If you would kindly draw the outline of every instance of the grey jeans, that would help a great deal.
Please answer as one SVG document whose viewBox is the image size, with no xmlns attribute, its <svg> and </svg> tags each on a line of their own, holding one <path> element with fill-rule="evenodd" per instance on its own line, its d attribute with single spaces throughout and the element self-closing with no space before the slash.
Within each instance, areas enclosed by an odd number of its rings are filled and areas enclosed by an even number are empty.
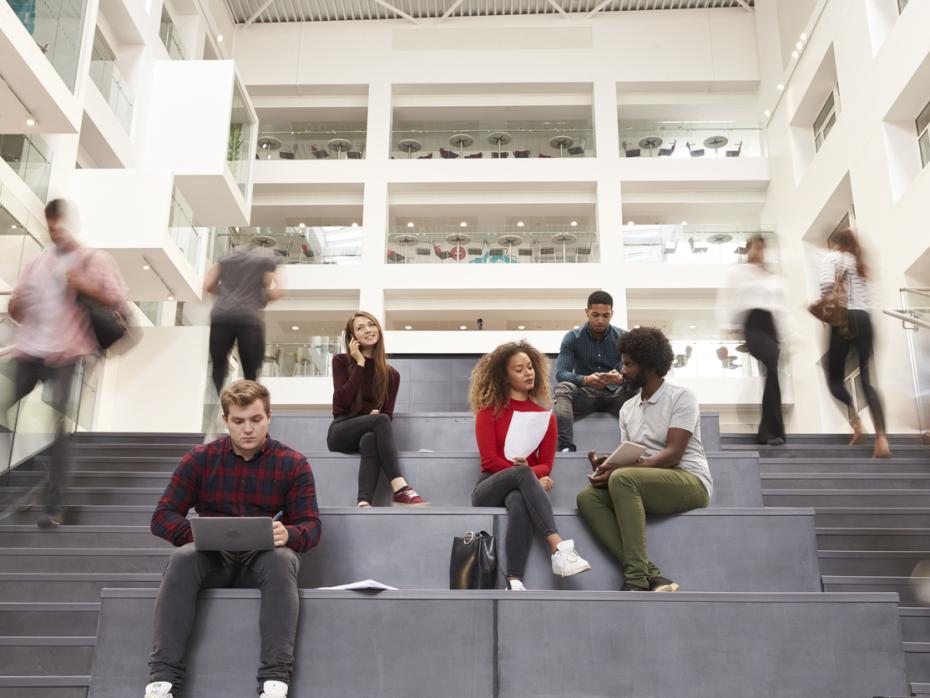
<svg viewBox="0 0 930 698">
<path fill-rule="evenodd" d="M 524 574 L 534 528 L 545 537 L 557 533 L 551 503 L 546 492 L 529 466 L 520 465 L 489 475 L 483 476 L 476 485 L 472 495 L 472 506 L 495 507 L 505 506 L 508 513 L 505 546 L 507 565 L 506 576 L 522 579 Z"/>
<path fill-rule="evenodd" d="M 613 393 L 568 382 L 561 382 L 556 385 L 554 393 L 554 411 L 556 416 L 558 431 L 558 449 L 574 446 L 573 421 L 593 412 L 607 412 L 617 417 L 622 404 L 633 395 L 622 387 Z"/>
<path fill-rule="evenodd" d="M 260 632 L 261 638 L 260 665 L 257 675 L 259 694 L 266 679 L 289 683 L 293 667 L 299 608 L 297 577 L 300 563 L 299 554 L 286 547 L 265 551 L 240 552 L 198 552 L 191 542 L 174 550 L 170 557 L 156 598 L 154 618 L 153 649 L 150 659 L 150 681 L 169 681 L 176 690 L 183 682 L 186 666 L 184 659 L 194 623 L 198 594 L 201 589 L 216 588 L 261 588 Z M 222 643 L 224 638 L 211 638 Z"/>
</svg>

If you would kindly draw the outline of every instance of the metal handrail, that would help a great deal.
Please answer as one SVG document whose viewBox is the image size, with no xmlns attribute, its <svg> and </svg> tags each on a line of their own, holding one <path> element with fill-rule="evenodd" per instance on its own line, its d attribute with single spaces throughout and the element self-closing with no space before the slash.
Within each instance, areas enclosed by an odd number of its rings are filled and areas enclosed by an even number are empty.
<svg viewBox="0 0 930 698">
<path fill-rule="evenodd" d="M 921 319 L 915 318 L 904 311 L 895 309 L 884 309 L 882 312 L 887 315 L 903 321 L 904 322 L 913 324 L 926 329 L 930 329 L 930 322 Z"/>
<path fill-rule="evenodd" d="M 900 292 L 907 292 L 928 297 L 930 297 L 930 288 L 912 288 L 904 287 L 899 289 Z"/>
</svg>

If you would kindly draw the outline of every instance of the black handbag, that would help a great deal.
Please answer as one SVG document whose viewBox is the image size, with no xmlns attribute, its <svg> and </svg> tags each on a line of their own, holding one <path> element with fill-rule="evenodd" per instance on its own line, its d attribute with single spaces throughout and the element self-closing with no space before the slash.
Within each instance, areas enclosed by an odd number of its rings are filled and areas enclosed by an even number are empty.
<svg viewBox="0 0 930 698">
<path fill-rule="evenodd" d="M 497 553 L 494 537 L 484 531 L 476 532 L 469 531 L 462 537 L 453 537 L 450 564 L 450 589 L 455 590 L 482 589 L 495 589 L 497 585 Z"/>
<path fill-rule="evenodd" d="M 101 350 L 106 350 L 125 336 L 129 330 L 129 326 L 126 317 L 119 311 L 85 295 L 79 295 L 76 302 L 83 307 L 87 313 L 96 340 Z"/>
</svg>

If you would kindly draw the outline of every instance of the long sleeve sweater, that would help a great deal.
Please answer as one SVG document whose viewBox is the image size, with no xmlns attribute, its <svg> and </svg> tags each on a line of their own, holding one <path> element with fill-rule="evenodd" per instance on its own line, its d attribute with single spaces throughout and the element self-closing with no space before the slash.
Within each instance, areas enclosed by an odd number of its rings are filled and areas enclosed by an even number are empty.
<svg viewBox="0 0 930 698">
<path fill-rule="evenodd" d="M 493 408 L 485 408 L 476 414 L 476 437 L 481 460 L 481 472 L 496 473 L 512 466 L 513 462 L 505 458 L 504 449 L 507 435 L 514 412 L 538 412 L 547 410 L 531 401 L 512 400 L 499 416 L 495 416 Z M 527 463 L 539 479 L 548 476 L 552 470 L 557 440 L 557 429 L 555 417 L 551 415 L 548 429 L 537 449 L 527 457 Z"/>
<path fill-rule="evenodd" d="M 351 415 L 352 404 L 356 394 L 361 390 L 362 396 L 362 403 L 359 415 L 367 415 L 373 410 L 378 410 L 392 418 L 400 381 L 400 375 L 393 367 L 389 367 L 390 386 L 383 405 L 374 405 L 374 361 L 366 360 L 364 367 L 359 368 L 353 359 L 343 352 L 332 358 L 334 392 L 333 397 L 333 416 Z M 354 366 L 350 375 L 349 367 Z"/>
</svg>

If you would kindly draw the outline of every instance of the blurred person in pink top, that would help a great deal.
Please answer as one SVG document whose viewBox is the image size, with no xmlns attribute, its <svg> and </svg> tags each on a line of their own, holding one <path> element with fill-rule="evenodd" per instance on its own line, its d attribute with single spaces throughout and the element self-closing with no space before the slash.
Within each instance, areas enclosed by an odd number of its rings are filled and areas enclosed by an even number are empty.
<svg viewBox="0 0 930 698">
<path fill-rule="evenodd" d="M 62 524 L 63 496 L 70 468 L 70 446 L 64 435 L 64 421 L 76 365 L 84 356 L 94 353 L 99 348 L 85 307 L 78 302 L 78 296 L 82 295 L 110 307 L 119 308 L 126 302 L 127 290 L 111 257 L 104 252 L 83 247 L 76 238 L 78 226 L 74 206 L 62 199 L 55 199 L 47 204 L 45 212 L 49 234 L 54 246 L 31 261 L 23 270 L 11 295 L 8 313 L 15 322 L 13 354 L 16 370 L 11 406 L 30 394 L 39 382 L 50 384 L 53 397 L 52 406 L 56 412 L 56 437 L 52 449 L 52 458 L 44 485 L 44 514 L 37 523 L 41 528 L 54 528 Z"/>
</svg>

